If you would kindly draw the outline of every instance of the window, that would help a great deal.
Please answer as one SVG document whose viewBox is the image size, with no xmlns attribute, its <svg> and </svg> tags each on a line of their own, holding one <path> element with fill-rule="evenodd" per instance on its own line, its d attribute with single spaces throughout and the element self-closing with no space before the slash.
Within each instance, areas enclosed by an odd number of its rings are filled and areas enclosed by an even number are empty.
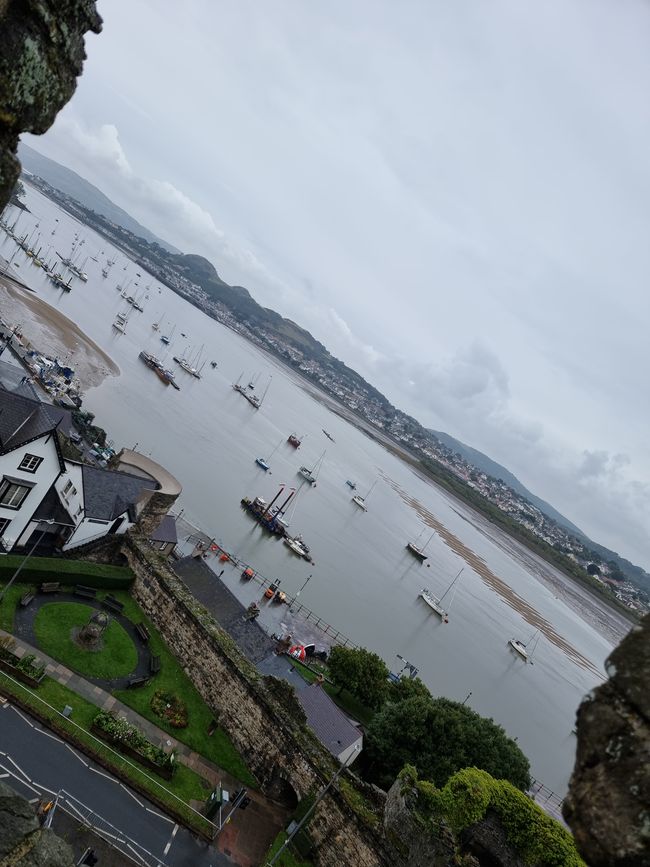
<svg viewBox="0 0 650 867">
<path fill-rule="evenodd" d="M 80 504 L 75 514 L 75 518 L 79 517 L 82 514 L 83 510 L 83 506 L 81 505 Z"/>
<path fill-rule="evenodd" d="M 11 521 L 10 519 L 0 518 L 0 538 L 1 538 L 8 527 L 10 525 Z"/>
<path fill-rule="evenodd" d="M 23 457 L 18 469 L 31 473 L 35 473 L 39 466 L 42 462 L 43 458 L 35 455 L 27 454 Z"/>
<path fill-rule="evenodd" d="M 62 494 L 65 498 L 69 498 L 77 494 L 77 491 L 73 484 L 74 483 L 69 479 L 63 489 Z"/>
<path fill-rule="evenodd" d="M 166 542 L 160 542 L 158 546 L 159 550 L 164 550 L 167 546 L 168 543 Z"/>
<path fill-rule="evenodd" d="M 13 509 L 19 509 L 24 501 L 30 489 L 30 487 L 17 484 L 5 478 L 0 485 L 0 506 Z"/>
</svg>

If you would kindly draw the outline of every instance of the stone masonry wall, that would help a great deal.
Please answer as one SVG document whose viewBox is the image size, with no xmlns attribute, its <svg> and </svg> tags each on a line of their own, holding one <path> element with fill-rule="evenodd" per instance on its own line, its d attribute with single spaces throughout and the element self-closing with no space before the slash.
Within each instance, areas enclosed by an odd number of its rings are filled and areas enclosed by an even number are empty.
<svg viewBox="0 0 650 867">
<path fill-rule="evenodd" d="M 335 761 L 309 731 L 296 722 L 292 704 L 292 694 L 283 702 L 283 691 L 274 679 L 262 678 L 168 566 L 146 543 L 126 536 L 123 551 L 136 577 L 132 592 L 136 600 L 154 623 L 221 726 L 225 730 L 264 789 L 272 792 L 279 779 L 287 780 L 300 799 L 319 790 L 335 771 Z M 321 867 L 377 867 L 391 863 L 384 852 L 383 833 L 361 821 L 336 789 L 332 789 L 317 808 L 309 830 L 316 847 L 316 863 Z"/>
</svg>

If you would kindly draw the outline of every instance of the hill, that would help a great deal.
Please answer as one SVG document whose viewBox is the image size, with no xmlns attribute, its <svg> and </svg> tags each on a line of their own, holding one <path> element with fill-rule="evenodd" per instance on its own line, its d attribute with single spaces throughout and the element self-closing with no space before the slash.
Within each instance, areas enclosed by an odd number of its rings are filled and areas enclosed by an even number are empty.
<svg viewBox="0 0 650 867">
<path fill-rule="evenodd" d="M 430 431 L 445 445 L 462 455 L 464 459 L 487 474 L 506 483 L 510 487 L 526 499 L 547 516 L 582 539 L 587 538 L 579 528 L 545 501 L 535 495 L 526 488 L 513 473 L 480 451 L 458 440 L 444 432 L 432 430 Z"/>
<path fill-rule="evenodd" d="M 105 217 L 114 223 L 151 242 L 155 242 L 173 253 L 179 252 L 173 246 L 163 241 L 143 226 L 125 211 L 114 203 L 96 187 L 72 170 L 52 160 L 21 142 L 18 149 L 18 156 L 25 170 L 42 178 L 52 186 L 73 198 L 89 209 Z"/>
</svg>

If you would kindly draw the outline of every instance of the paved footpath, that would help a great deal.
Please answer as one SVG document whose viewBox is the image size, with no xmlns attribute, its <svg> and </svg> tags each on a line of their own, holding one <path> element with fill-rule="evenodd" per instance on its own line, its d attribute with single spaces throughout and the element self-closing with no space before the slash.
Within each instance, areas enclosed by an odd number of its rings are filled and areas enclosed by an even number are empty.
<svg viewBox="0 0 650 867">
<path fill-rule="evenodd" d="M 174 748 L 178 760 L 215 786 L 220 782 L 224 789 L 234 792 L 244 784 L 145 718 L 110 694 L 12 634 L 15 642 L 14 651 L 19 657 L 32 652 L 46 664 L 46 674 L 75 692 L 99 708 L 113 712 L 137 726 L 151 742 L 167 750 Z M 217 848 L 228 857 L 225 861 L 214 861 L 214 865 L 235 863 L 241 867 L 256 867 L 286 818 L 287 812 L 257 791 L 249 790 L 251 804 L 245 811 L 237 810 L 231 821 L 222 831 L 217 841 Z M 102 811 L 84 795 L 83 787 L 79 793 L 69 788 L 67 776 L 71 763 L 61 765 L 59 778 L 70 792 L 102 815 Z M 13 756 L 17 763 L 31 759 L 28 736 Z M 5 715 L 0 713 L 0 749 L 5 750 Z M 131 823 L 121 826 L 107 815 L 108 819 L 131 836 L 136 836 L 129 830 Z M 209 861 L 174 861 L 173 864 L 209 864 Z M 142 800 L 140 795 L 136 796 L 120 782 L 120 787 L 136 800 Z M 47 736 L 55 741 L 60 740 L 48 732 Z M 79 757 L 83 764 L 88 764 L 88 759 Z M 9 635 L 0 629 L 0 637 Z M 193 803 L 194 808 L 200 808 L 200 803 Z M 64 747 L 76 754 L 68 744 Z M 151 808 L 159 815 L 159 808 Z M 42 728 L 35 722 L 36 729 Z M 216 857 L 216 850 L 210 847 Z M 70 719 L 74 721 L 74 711 Z M 28 718 L 20 712 L 21 717 Z"/>
</svg>

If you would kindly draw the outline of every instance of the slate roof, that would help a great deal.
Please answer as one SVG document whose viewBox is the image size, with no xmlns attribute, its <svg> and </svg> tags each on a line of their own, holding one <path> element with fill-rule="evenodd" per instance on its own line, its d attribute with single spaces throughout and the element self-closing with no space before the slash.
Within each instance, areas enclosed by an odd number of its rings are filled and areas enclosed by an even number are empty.
<svg viewBox="0 0 650 867">
<path fill-rule="evenodd" d="M 143 489 L 156 490 L 156 483 L 152 480 L 117 471 L 103 469 L 83 464 L 82 469 L 85 517 L 101 520 L 113 520 L 133 506 L 139 499 Z"/>
<path fill-rule="evenodd" d="M 274 653 L 256 664 L 259 672 L 265 675 L 271 675 L 280 679 L 284 679 L 292 685 L 297 692 L 307 687 L 307 682 L 296 670 L 293 666 L 289 657 L 285 654 L 277 655 Z"/>
<path fill-rule="evenodd" d="M 176 544 L 178 540 L 176 522 L 171 515 L 165 515 L 159 526 L 150 537 L 151 541 L 163 543 L 171 543 Z"/>
<path fill-rule="evenodd" d="M 339 756 L 342 752 L 358 741 L 361 736 L 361 732 L 334 702 L 321 686 L 313 684 L 297 692 L 297 697 L 307 717 L 307 722 L 323 745 L 335 756 Z"/>
<path fill-rule="evenodd" d="M 69 526 L 74 527 L 75 523 L 61 503 L 54 486 L 52 486 L 41 502 L 33 515 L 32 520 L 37 520 L 52 519 L 56 522 L 55 529 L 57 524 L 63 524 Z"/>
<path fill-rule="evenodd" d="M 69 410 L 48 404 L 41 403 L 39 400 L 0 388 L 0 445 L 3 450 L 9 450 L 51 431 L 58 425 L 60 430 L 67 435 L 71 427 L 71 415 Z"/>
</svg>

